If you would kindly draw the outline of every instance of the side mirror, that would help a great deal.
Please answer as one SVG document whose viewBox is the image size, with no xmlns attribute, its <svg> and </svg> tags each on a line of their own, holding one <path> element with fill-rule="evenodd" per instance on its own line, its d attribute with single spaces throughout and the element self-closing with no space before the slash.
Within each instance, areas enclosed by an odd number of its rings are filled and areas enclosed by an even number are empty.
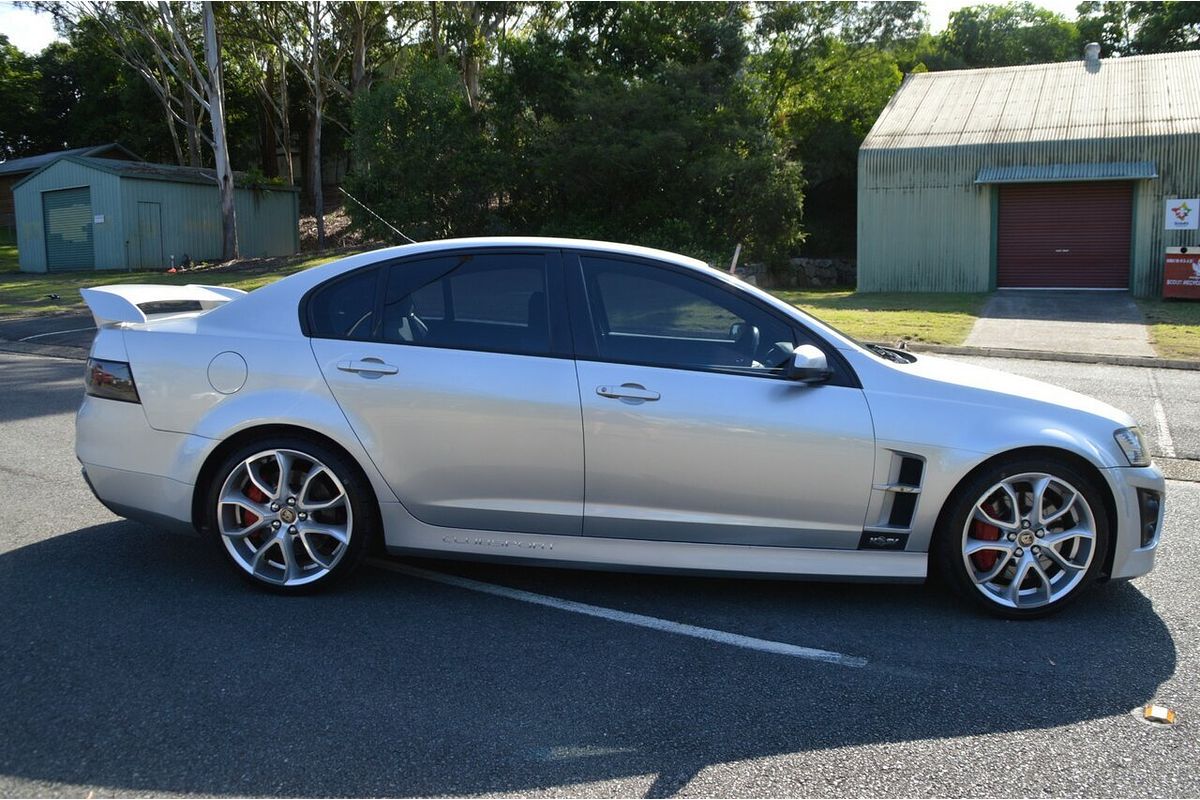
<svg viewBox="0 0 1200 800">
<path fill-rule="evenodd" d="M 818 348 L 812 345 L 801 345 L 795 349 L 787 367 L 787 377 L 792 380 L 805 383 L 818 383 L 827 380 L 832 374 L 829 368 L 825 354 Z"/>
</svg>

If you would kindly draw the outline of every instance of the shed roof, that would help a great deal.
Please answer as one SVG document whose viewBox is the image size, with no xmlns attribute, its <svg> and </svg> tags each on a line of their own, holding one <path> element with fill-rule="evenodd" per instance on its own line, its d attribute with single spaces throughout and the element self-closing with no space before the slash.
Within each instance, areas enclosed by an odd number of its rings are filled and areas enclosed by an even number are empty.
<svg viewBox="0 0 1200 800">
<path fill-rule="evenodd" d="M 1200 133 L 1200 51 L 1098 60 L 1090 67 L 1085 60 L 1024 66 L 924 73 L 909 75 L 874 125 L 861 148 L 866 149 L 901 149 L 1016 142 L 1155 136 Z"/>
<path fill-rule="evenodd" d="M 118 176 L 143 180 L 156 180 L 180 183 L 190 183 L 217 186 L 216 172 L 214 169 L 121 160 L 73 155 L 61 155 L 14 185 L 15 189 L 41 172 L 47 169 L 59 160 L 67 160 Z M 244 173 L 234 173 L 235 185 L 242 186 L 253 185 L 255 189 L 298 192 L 298 187 L 283 185 L 267 185 L 251 184 Z"/>
<path fill-rule="evenodd" d="M 55 161 L 64 156 L 96 156 L 103 153 L 115 150 L 132 160 L 140 160 L 138 156 L 120 144 L 116 142 L 77 148 L 6 160 L 0 163 L 0 175 L 12 175 L 32 172 Z"/>
</svg>

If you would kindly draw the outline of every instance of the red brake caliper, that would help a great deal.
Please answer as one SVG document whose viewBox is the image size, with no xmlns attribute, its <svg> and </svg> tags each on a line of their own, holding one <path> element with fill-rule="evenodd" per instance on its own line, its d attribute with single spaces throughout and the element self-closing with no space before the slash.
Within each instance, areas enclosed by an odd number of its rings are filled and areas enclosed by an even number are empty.
<svg viewBox="0 0 1200 800">
<path fill-rule="evenodd" d="M 257 503 L 263 503 L 268 498 L 252 483 L 244 490 L 244 494 L 251 500 Z M 247 510 L 243 509 L 243 520 L 244 526 L 249 526 L 258 522 L 259 518 L 256 514 Z"/>
<path fill-rule="evenodd" d="M 1001 533 L 1000 528 L 975 519 L 972 530 L 972 538 L 995 541 L 1000 539 Z M 993 569 L 999 556 L 998 551 L 984 550 L 973 554 L 971 558 L 976 568 L 983 572 L 987 572 Z M 989 515 L 995 516 L 996 510 L 994 506 L 984 507 Z"/>
</svg>

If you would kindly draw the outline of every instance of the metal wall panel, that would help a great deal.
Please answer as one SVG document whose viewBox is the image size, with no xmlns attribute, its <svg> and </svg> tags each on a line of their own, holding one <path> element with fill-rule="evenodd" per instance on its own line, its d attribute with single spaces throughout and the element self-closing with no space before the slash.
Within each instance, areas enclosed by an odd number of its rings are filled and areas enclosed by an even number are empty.
<svg viewBox="0 0 1200 800">
<path fill-rule="evenodd" d="M 13 192 L 16 215 L 20 269 L 29 272 L 46 272 L 47 268 L 42 193 L 86 186 L 89 190 L 92 213 L 92 235 L 95 269 L 118 268 L 123 266 L 123 229 L 118 178 L 71 161 L 64 160 L 52 164 L 41 172 L 25 180 Z"/>
<path fill-rule="evenodd" d="M 1127 288 L 1129 284 L 1132 217 L 1132 185 L 1128 182 L 1086 182 L 1082 183 L 1015 184 L 999 186 L 997 249 L 997 287 L 1034 287 Z"/>
<path fill-rule="evenodd" d="M 121 179 L 123 202 L 128 218 L 136 220 L 140 203 L 158 203 L 161 208 L 161 244 L 163 265 L 181 264 L 186 256 L 194 261 L 211 261 L 221 258 L 222 238 L 219 192 L 215 185 L 154 180 L 140 180 L 126 177 Z M 297 251 L 298 222 L 294 192 L 237 188 L 234 193 L 240 251 L 243 257 L 260 257 L 286 255 Z M 127 260 L 136 264 L 143 247 L 138 228 L 134 225 L 127 233 Z"/>
</svg>

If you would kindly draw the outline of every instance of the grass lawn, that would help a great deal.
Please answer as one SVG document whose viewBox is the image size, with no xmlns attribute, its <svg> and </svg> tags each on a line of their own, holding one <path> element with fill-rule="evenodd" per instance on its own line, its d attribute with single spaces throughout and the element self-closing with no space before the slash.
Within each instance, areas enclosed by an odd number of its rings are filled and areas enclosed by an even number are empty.
<svg viewBox="0 0 1200 800">
<path fill-rule="evenodd" d="M 78 289 L 120 283 L 208 284 L 229 286 L 249 291 L 284 276 L 351 254 L 347 252 L 320 255 L 302 254 L 290 257 L 249 261 L 242 265 L 205 269 L 197 269 L 171 274 L 162 271 L 113 271 L 46 273 L 22 273 L 18 271 L 16 246 L 0 241 L 0 317 L 27 316 L 62 310 L 77 310 L 83 307 Z M 60 300 L 50 299 L 51 294 L 59 294 Z"/>
<path fill-rule="evenodd" d="M 1138 303 L 1149 324 L 1149 332 L 1152 344 L 1160 357 L 1180 359 L 1200 359 L 1200 302 L 1181 300 L 1139 299 Z"/>
<path fill-rule="evenodd" d="M 882 343 L 894 343 L 901 340 L 934 344 L 957 345 L 962 343 L 970 331 L 986 299 L 986 294 L 895 293 L 879 294 L 860 294 L 844 289 L 812 289 L 792 291 L 774 291 L 775 296 L 795 305 L 859 340 Z"/>
</svg>

